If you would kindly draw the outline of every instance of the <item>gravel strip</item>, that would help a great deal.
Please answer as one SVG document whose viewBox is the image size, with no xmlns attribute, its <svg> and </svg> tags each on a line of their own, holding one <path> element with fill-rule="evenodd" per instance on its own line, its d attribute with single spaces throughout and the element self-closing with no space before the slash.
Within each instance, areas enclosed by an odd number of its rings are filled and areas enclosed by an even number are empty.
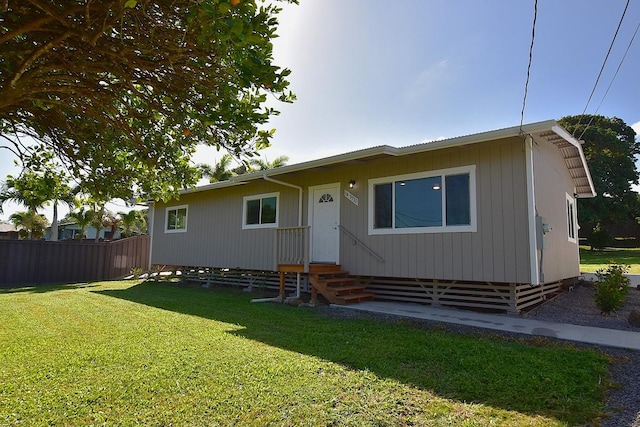
<svg viewBox="0 0 640 427">
<path fill-rule="evenodd" d="M 593 296 L 593 285 L 583 282 L 573 287 L 571 291 L 562 294 L 523 315 L 537 320 L 640 332 L 640 328 L 633 327 L 626 321 L 632 309 L 640 309 L 640 290 L 631 288 L 623 308 L 612 315 L 604 316 L 596 307 Z M 619 385 L 609 392 L 606 411 L 609 417 L 598 421 L 597 426 L 604 427 L 640 427 L 640 352 L 636 351 L 585 344 L 571 343 L 574 345 L 587 348 L 595 348 L 610 356 L 611 360 L 610 369 L 612 380 Z M 522 335 L 485 330 L 473 327 L 412 319 L 412 325 L 429 329 L 437 325 L 439 329 L 444 329 L 461 333 L 513 337 L 522 338 Z M 328 316 L 346 318 L 368 318 L 391 322 L 398 321 L 399 316 L 364 312 L 336 307 L 317 307 Z"/>
</svg>

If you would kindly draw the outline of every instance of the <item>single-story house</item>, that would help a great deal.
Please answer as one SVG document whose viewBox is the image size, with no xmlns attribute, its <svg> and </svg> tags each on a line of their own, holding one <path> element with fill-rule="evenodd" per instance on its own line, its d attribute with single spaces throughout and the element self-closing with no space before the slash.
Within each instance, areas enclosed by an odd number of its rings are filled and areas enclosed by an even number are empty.
<svg viewBox="0 0 640 427">
<path fill-rule="evenodd" d="M 150 260 L 152 264 L 217 270 L 268 271 L 304 274 L 315 289 L 332 301 L 343 303 L 372 296 L 378 299 L 419 302 L 440 305 L 499 309 L 516 312 L 544 300 L 547 294 L 557 291 L 563 282 L 579 277 L 577 200 L 595 196 L 595 190 L 580 142 L 552 120 L 399 148 L 384 145 L 284 167 L 237 176 L 223 182 L 182 190 L 178 201 L 154 203 L 150 219 L 152 239 Z"/>
</svg>

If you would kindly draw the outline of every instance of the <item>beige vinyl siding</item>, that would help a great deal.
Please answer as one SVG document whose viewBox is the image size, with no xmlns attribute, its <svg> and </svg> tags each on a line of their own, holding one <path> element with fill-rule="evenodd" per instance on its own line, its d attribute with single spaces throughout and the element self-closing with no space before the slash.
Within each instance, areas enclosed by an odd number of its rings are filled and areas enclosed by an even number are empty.
<svg viewBox="0 0 640 427">
<path fill-rule="evenodd" d="M 303 224 L 308 225 L 308 187 L 341 182 L 340 224 L 386 260 L 381 263 L 345 234 L 340 234 L 340 264 L 353 275 L 490 282 L 526 283 L 530 281 L 524 143 L 520 137 L 506 139 L 399 157 L 383 155 L 377 157 L 276 176 L 278 180 L 302 186 L 304 190 Z M 243 185 L 183 195 L 174 205 L 189 205 L 187 233 L 164 234 L 165 208 L 171 204 L 158 203 L 155 210 L 154 242 L 151 262 L 159 264 L 259 269 L 274 269 L 274 229 L 242 230 L 242 200 L 244 196 L 279 192 L 279 227 L 297 226 L 298 190 L 259 180 Z M 368 179 L 460 167 L 475 165 L 477 232 L 369 235 L 368 195 Z M 345 190 L 359 198 L 357 206 L 343 196 Z M 354 189 L 347 186 L 350 180 L 356 180 Z"/>
<path fill-rule="evenodd" d="M 526 181 L 524 163 L 524 143 L 521 137 L 402 157 L 382 157 L 366 162 L 356 162 L 300 173 L 296 180 L 305 187 L 339 181 L 349 191 L 359 199 L 358 207 L 345 198 L 341 202 L 341 224 L 386 260 L 382 264 L 346 235 L 341 234 L 340 261 L 344 268 L 357 275 L 452 280 L 464 280 L 521 283 L 528 283 L 530 278 L 526 202 Z M 368 179 L 458 167 L 476 165 L 477 232 L 417 234 L 368 235 Z M 356 180 L 356 187 L 349 189 L 347 183 L 352 179 Z"/>
<path fill-rule="evenodd" d="M 544 282 L 551 282 L 579 276 L 579 251 L 577 243 L 569 242 L 566 206 L 566 194 L 573 196 L 574 192 L 573 182 L 557 147 L 545 142 L 538 142 L 534 147 L 534 171 L 536 206 L 538 215 L 544 217 L 547 223 L 551 225 L 552 230 L 544 236 L 545 246 L 542 256 L 542 270 L 544 274 Z M 580 201 L 576 200 L 576 206 L 579 210 Z M 540 260 L 540 252 L 538 254 Z"/>
<path fill-rule="evenodd" d="M 279 211 L 279 226 L 297 226 L 298 204 L 298 192 L 294 189 L 266 182 L 258 181 L 243 185 L 211 191 L 183 195 L 178 202 L 164 204 L 156 203 L 154 231 L 154 246 L 152 254 L 152 263 L 157 264 L 257 269 L 273 270 L 275 268 L 273 250 L 274 246 L 275 228 L 242 229 L 243 215 L 243 196 L 256 195 L 275 192 L 279 193 L 278 207 Z M 174 205 L 188 205 L 188 230 L 183 233 L 164 233 L 165 207 Z"/>
</svg>

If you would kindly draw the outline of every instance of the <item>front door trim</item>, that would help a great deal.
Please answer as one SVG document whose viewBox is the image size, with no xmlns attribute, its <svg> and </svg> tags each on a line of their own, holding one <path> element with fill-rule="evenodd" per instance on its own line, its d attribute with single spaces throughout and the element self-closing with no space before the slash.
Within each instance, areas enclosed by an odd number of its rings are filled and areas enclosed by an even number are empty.
<svg viewBox="0 0 640 427">
<path fill-rule="evenodd" d="M 335 263 L 339 265 L 340 255 L 339 251 L 340 247 L 340 234 L 339 230 L 340 222 L 340 204 L 341 196 L 340 182 L 337 182 L 313 186 L 308 187 L 308 223 L 310 227 L 309 240 L 310 260 L 311 262 L 318 261 L 315 257 L 313 251 L 314 246 L 313 242 L 314 228 L 314 212 L 315 200 L 314 193 L 316 190 L 331 189 L 336 191 L 336 196 L 334 200 L 337 211 L 336 233 L 335 254 Z"/>
</svg>

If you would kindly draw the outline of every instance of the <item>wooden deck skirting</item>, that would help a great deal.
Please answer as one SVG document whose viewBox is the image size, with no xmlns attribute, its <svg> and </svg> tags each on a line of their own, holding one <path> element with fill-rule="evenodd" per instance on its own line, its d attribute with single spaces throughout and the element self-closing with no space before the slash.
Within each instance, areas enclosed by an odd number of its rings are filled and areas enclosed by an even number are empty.
<svg viewBox="0 0 640 427">
<path fill-rule="evenodd" d="M 236 286 L 248 288 L 252 290 L 258 289 L 279 290 L 281 287 L 279 272 L 252 270 L 236 269 L 205 267 L 181 266 L 163 266 L 161 270 L 170 274 L 167 276 L 155 276 L 160 279 L 167 278 L 177 278 L 184 282 L 201 283 L 205 288 L 213 285 Z M 297 284 L 295 275 L 287 275 L 285 278 L 285 290 L 291 292 L 295 291 Z M 309 288 L 307 282 L 303 281 L 303 291 L 309 292 Z"/>
<path fill-rule="evenodd" d="M 548 296 L 560 292 L 562 283 L 556 282 L 535 286 L 522 284 L 446 281 L 381 277 L 357 276 L 358 281 L 366 287 L 366 291 L 374 294 L 376 300 L 415 303 L 446 307 L 473 309 L 485 309 L 518 313 L 534 305 L 544 302 Z M 303 266 L 295 264 L 279 266 L 278 272 L 204 267 L 190 267 L 178 266 L 166 267 L 164 271 L 173 271 L 173 276 L 185 281 L 201 283 L 206 286 L 215 285 L 227 285 L 278 290 L 280 295 L 296 291 L 296 273 L 305 273 L 302 282 L 302 292 L 311 293 L 312 289 Z M 309 270 L 313 273 L 335 270 L 336 265 L 325 265 L 309 264 Z"/>
<path fill-rule="evenodd" d="M 445 281 L 431 280 L 365 277 L 360 277 L 360 281 L 367 286 L 367 290 L 375 294 L 377 300 L 382 300 L 428 304 L 435 306 L 443 306 L 461 308 L 497 310 L 518 313 L 531 306 L 542 302 L 546 299 L 547 295 L 559 292 L 561 287 L 561 282 L 555 282 L 537 286 L 526 284 L 475 282 Z"/>
</svg>

